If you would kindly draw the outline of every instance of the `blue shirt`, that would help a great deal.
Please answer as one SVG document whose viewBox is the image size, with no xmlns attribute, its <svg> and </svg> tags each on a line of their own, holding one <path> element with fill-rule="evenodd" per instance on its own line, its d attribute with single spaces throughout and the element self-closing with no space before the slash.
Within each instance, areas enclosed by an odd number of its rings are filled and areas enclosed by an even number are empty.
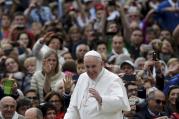
<svg viewBox="0 0 179 119">
<path fill-rule="evenodd" d="M 167 29 L 165 30 L 173 31 L 175 28 L 179 23 L 179 12 L 174 13 L 170 12 L 164 12 L 163 10 L 168 7 L 172 7 L 172 6 L 169 1 L 170 0 L 166 0 L 164 1 L 161 3 L 160 3 L 158 7 L 155 11 L 155 12 L 157 16 L 156 15 L 156 20 L 157 20 L 162 29 Z"/>
<path fill-rule="evenodd" d="M 166 83 L 166 84 L 164 88 L 164 94 L 167 95 L 170 88 L 170 86 L 175 85 L 179 85 L 179 74 L 178 74 L 174 76 Z"/>
<path fill-rule="evenodd" d="M 44 6 L 39 9 L 36 9 L 36 8 L 31 11 L 30 16 L 33 23 L 34 21 L 37 22 L 41 22 L 43 24 L 46 22 L 53 20 L 53 16 L 50 9 L 49 8 L 49 7 Z"/>
</svg>

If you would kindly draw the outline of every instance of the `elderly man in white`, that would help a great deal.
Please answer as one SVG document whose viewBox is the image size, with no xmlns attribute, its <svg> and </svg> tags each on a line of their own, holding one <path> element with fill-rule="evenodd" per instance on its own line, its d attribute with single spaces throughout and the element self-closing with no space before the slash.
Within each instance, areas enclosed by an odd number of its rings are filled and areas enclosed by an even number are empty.
<svg viewBox="0 0 179 119">
<path fill-rule="evenodd" d="M 103 67 L 103 64 L 101 56 L 98 52 L 94 51 L 90 51 L 85 54 L 84 59 L 84 63 L 86 68 L 86 72 L 80 75 L 76 86 L 72 95 L 69 107 L 65 115 L 64 119 L 123 119 L 123 116 L 122 111 L 129 111 L 130 107 L 127 96 L 122 79 L 121 79 L 115 74 L 114 74 Z"/>
</svg>

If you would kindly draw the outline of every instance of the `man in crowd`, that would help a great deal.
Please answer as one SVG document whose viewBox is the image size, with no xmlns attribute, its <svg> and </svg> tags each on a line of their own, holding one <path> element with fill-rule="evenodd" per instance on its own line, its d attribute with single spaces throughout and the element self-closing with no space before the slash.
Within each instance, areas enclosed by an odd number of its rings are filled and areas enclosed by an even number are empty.
<svg viewBox="0 0 179 119">
<path fill-rule="evenodd" d="M 0 111 L 1 109 L 0 114 L 0 119 L 24 119 L 24 117 L 16 112 L 16 107 L 17 103 L 16 105 L 16 100 L 13 98 L 9 96 L 5 96 L 7 97 L 3 97 L 0 102 Z"/>
<path fill-rule="evenodd" d="M 34 108 L 28 108 L 30 109 L 26 110 L 25 115 L 25 119 L 43 119 L 43 115 L 40 109 L 36 108 L 32 107 Z"/>
<path fill-rule="evenodd" d="M 159 90 L 155 90 L 151 92 L 150 92 L 147 99 L 147 106 L 143 109 L 137 113 L 136 114 L 134 117 L 134 119 L 152 119 L 160 117 L 164 117 L 166 114 L 164 112 L 165 101 L 165 97 L 164 93 Z"/>
<path fill-rule="evenodd" d="M 68 109 L 65 115 L 64 119 L 116 119 L 123 118 L 122 110 L 123 111 L 128 111 L 131 109 L 130 108 L 125 88 L 121 78 L 104 68 L 103 65 L 101 56 L 98 52 L 94 51 L 90 51 L 85 54 L 84 59 L 84 63 L 86 70 L 86 72 L 80 75 L 76 86 L 72 95 L 70 104 Z"/>
</svg>

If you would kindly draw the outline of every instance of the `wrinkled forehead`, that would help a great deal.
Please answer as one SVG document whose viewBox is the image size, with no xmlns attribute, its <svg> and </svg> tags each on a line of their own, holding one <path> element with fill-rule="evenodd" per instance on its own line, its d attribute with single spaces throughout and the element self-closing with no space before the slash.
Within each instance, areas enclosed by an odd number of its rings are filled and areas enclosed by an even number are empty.
<svg viewBox="0 0 179 119">
<path fill-rule="evenodd" d="M 88 62 L 93 63 L 101 62 L 103 60 L 101 58 L 94 56 L 85 56 L 84 59 L 84 64 L 86 63 L 90 63 Z"/>
<path fill-rule="evenodd" d="M 12 98 L 4 98 L 1 100 L 1 104 L 4 105 L 16 105 L 16 101 Z"/>
</svg>

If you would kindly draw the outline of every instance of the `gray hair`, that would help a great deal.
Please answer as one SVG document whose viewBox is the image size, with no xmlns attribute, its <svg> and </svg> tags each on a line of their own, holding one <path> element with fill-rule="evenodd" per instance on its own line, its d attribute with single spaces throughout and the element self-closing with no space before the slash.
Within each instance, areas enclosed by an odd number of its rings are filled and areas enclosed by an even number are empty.
<svg viewBox="0 0 179 119">
<path fill-rule="evenodd" d="M 36 107 L 37 119 L 43 119 L 43 114 L 41 110 L 37 108 Z"/>
<path fill-rule="evenodd" d="M 136 69 L 137 68 L 138 68 L 140 62 L 142 61 L 146 61 L 147 60 L 143 57 L 139 57 L 135 60 L 134 64 Z"/>
<path fill-rule="evenodd" d="M 37 119 L 43 119 L 43 113 L 42 112 L 39 108 L 33 107 L 31 109 L 30 107 L 27 111 L 26 109 L 26 112 L 30 112 L 34 114 L 35 114 Z"/>
<path fill-rule="evenodd" d="M 3 105 L 4 101 L 8 99 L 9 100 L 10 99 L 11 101 L 12 99 L 15 104 L 15 109 L 17 105 L 17 104 L 16 100 L 13 98 L 9 96 L 7 96 L 3 97 L 0 101 L 0 109 L 4 108 L 3 107 Z"/>
<path fill-rule="evenodd" d="M 155 98 L 155 95 L 158 91 L 158 93 L 162 93 L 164 96 L 163 92 L 158 89 L 154 89 L 153 91 L 149 92 L 149 94 L 147 96 L 147 101 L 149 101 Z"/>
<path fill-rule="evenodd" d="M 102 59 L 100 57 L 92 56 L 86 56 L 85 55 L 84 60 L 88 57 L 93 57 L 97 59 L 97 61 L 102 62 Z"/>
<path fill-rule="evenodd" d="M 87 51 L 91 50 L 90 49 L 88 45 L 84 44 L 81 44 L 77 45 L 76 49 L 75 54 L 77 54 L 81 46 L 86 46 Z"/>
</svg>

